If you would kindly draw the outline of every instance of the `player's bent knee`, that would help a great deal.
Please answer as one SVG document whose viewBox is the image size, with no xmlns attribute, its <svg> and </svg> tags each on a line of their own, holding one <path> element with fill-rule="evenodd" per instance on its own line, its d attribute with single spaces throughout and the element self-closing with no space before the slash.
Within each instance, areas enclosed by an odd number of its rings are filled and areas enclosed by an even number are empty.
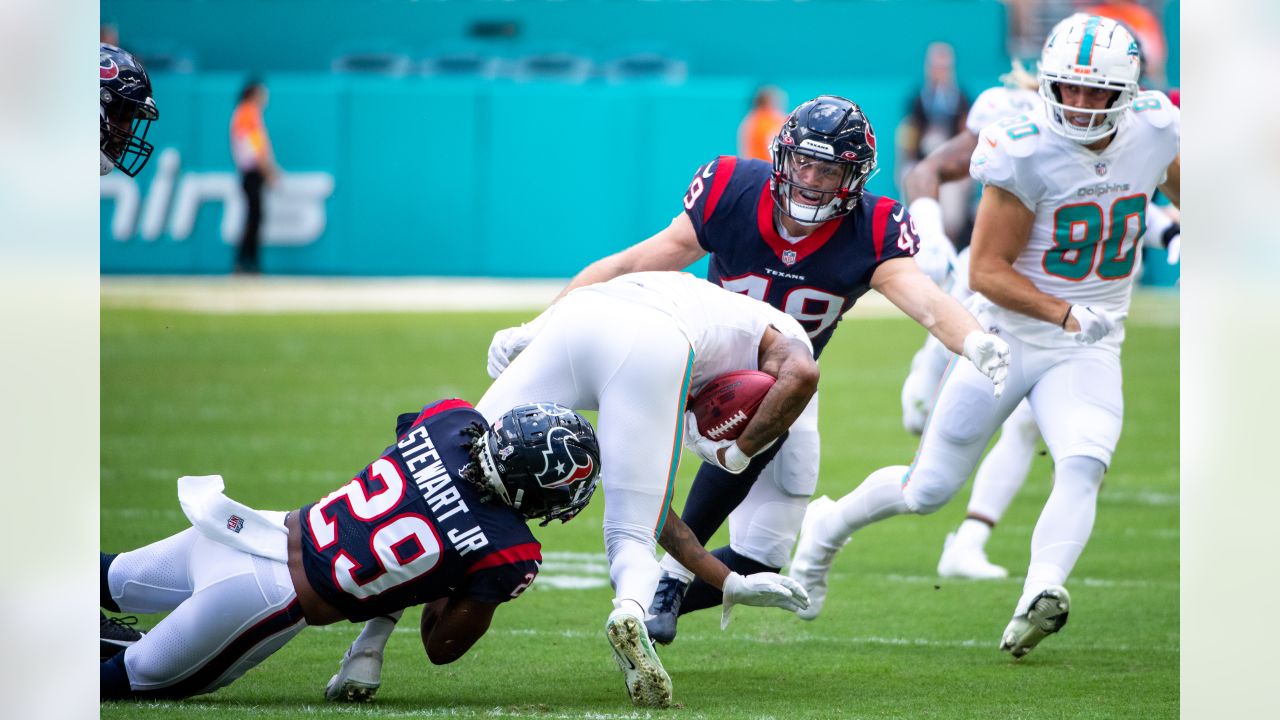
<svg viewBox="0 0 1280 720">
<path fill-rule="evenodd" d="M 1075 482 L 1095 487 L 1100 485 L 1107 469 L 1107 465 L 1099 458 L 1091 454 L 1078 454 L 1062 458 L 1056 463 L 1055 474 L 1055 482 Z"/>
<path fill-rule="evenodd" d="M 916 468 L 910 475 L 903 489 L 903 499 L 909 509 L 914 513 L 922 515 L 932 514 L 943 508 L 954 497 L 959 486 L 942 477 L 938 474 Z"/>
</svg>

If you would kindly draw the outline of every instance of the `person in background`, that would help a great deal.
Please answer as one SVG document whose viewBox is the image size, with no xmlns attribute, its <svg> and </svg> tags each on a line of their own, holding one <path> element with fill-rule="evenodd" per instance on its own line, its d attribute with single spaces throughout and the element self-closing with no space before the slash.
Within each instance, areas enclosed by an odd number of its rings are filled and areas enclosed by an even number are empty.
<svg viewBox="0 0 1280 720">
<path fill-rule="evenodd" d="M 899 128 L 898 145 L 903 176 L 899 176 L 899 184 L 914 165 L 951 137 L 964 130 L 970 102 L 956 81 L 954 49 L 944 41 L 929 44 L 926 54 L 924 83 L 911 99 L 908 114 Z M 967 244 L 971 187 L 967 180 L 946 186 L 939 198 L 947 234 L 960 248 Z"/>
<path fill-rule="evenodd" d="M 751 109 L 739 125 L 738 134 L 738 156 L 767 161 L 771 160 L 770 147 L 786 118 L 786 113 L 781 109 L 785 102 L 785 98 L 780 90 L 773 86 L 763 86 L 758 89 L 753 97 Z"/>
<path fill-rule="evenodd" d="M 231 119 L 230 136 L 233 159 L 240 174 L 247 208 L 243 230 L 235 262 L 235 273 L 260 273 L 260 231 L 263 209 L 263 195 L 266 184 L 274 184 L 279 174 L 263 117 L 263 112 L 268 102 L 268 91 L 261 81 L 252 78 L 243 88 Z"/>
</svg>

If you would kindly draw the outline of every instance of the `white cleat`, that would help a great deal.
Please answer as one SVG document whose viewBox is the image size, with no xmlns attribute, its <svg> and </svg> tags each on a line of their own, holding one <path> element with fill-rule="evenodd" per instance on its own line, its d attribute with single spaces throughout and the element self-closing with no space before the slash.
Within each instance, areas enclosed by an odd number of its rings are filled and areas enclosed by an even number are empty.
<svg viewBox="0 0 1280 720">
<path fill-rule="evenodd" d="M 624 676 L 628 693 L 634 705 L 644 707 L 666 708 L 670 706 L 672 699 L 672 683 L 654 648 L 642 619 L 624 609 L 615 609 L 610 615 L 606 624 L 606 633 L 613 650 L 615 659 Z"/>
<path fill-rule="evenodd" d="M 989 562 L 982 548 L 963 547 L 954 542 L 955 533 L 948 533 L 944 542 L 944 549 L 937 566 L 938 575 L 945 578 L 965 578 L 978 580 L 989 579 L 1000 579 L 1008 577 L 1008 569 Z"/>
<path fill-rule="evenodd" d="M 375 650 L 363 650 L 354 652 L 350 647 L 341 661 L 339 671 L 330 680 L 325 689 L 325 699 L 335 702 L 367 702 L 372 700 L 380 686 L 380 676 L 383 659 L 382 652 Z"/>
<path fill-rule="evenodd" d="M 1070 598 L 1066 589 L 1060 586 L 1050 586 L 1043 591 L 1033 600 L 1027 613 L 1013 618 L 1003 633 L 1000 649 L 1011 653 L 1015 659 L 1020 659 L 1032 650 L 1044 638 L 1059 631 L 1067 622 L 1070 605 Z"/>
<path fill-rule="evenodd" d="M 802 524 L 796 550 L 787 574 L 802 585 L 809 596 L 809 607 L 796 612 L 797 616 L 806 621 L 814 620 L 822 610 L 828 588 L 828 575 L 839 548 L 829 549 L 819 544 L 814 535 L 814 523 L 820 518 L 835 510 L 836 503 L 825 495 L 814 499 L 808 506 Z"/>
</svg>

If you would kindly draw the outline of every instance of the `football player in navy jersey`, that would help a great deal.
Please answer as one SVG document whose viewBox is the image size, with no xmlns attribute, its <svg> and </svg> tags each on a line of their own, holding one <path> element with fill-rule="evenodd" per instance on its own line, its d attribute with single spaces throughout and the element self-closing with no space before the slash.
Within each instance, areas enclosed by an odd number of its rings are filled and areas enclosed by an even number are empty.
<svg viewBox="0 0 1280 720">
<path fill-rule="evenodd" d="M 497 606 L 518 596 L 535 580 L 541 559 L 540 546 L 525 523 L 530 519 L 569 521 L 591 500 L 600 472 L 600 449 L 590 422 L 571 410 L 551 403 L 525 404 L 512 409 L 489 426 L 471 404 L 456 399 L 440 401 L 398 419 L 395 441 L 348 483 L 317 501 L 290 513 L 257 511 L 225 497 L 219 475 L 179 479 L 179 500 L 193 527 L 166 539 L 121 555 L 101 554 L 101 606 L 115 612 L 172 612 L 140 640 L 101 664 L 101 698 L 181 698 L 211 692 L 230 683 L 276 651 L 306 626 L 370 619 L 425 603 L 420 633 L 430 662 L 446 664 L 465 654 L 487 630 Z"/>
<path fill-rule="evenodd" d="M 775 306 L 801 322 L 819 356 L 842 316 L 869 289 L 874 288 L 927 329 L 947 347 L 972 361 L 1001 390 L 1008 362 L 1008 347 L 1000 338 L 984 333 L 974 318 L 921 272 L 913 258 L 919 242 L 904 205 L 863 191 L 876 166 L 876 139 L 871 125 L 855 102 L 825 94 L 802 104 L 791 113 L 773 142 L 773 162 L 720 156 L 698 169 L 683 199 L 683 209 L 664 230 L 639 243 L 590 265 L 575 277 L 560 297 L 576 288 L 637 271 L 682 269 L 709 253 L 708 281 Z M 702 464 L 681 516 L 702 544 L 729 518 L 730 545 L 712 552 L 732 570 L 743 574 L 778 571 L 787 561 L 818 478 L 819 448 L 816 394 L 782 441 L 756 456 L 740 477 L 710 463 Z M 700 580 L 669 555 L 662 560 L 664 573 L 649 611 L 648 632 L 658 643 L 674 640 L 678 614 L 721 604 L 722 592 Z M 532 323 L 497 332 L 489 350 L 489 374 L 496 378 L 530 342 L 536 330 Z"/>
</svg>

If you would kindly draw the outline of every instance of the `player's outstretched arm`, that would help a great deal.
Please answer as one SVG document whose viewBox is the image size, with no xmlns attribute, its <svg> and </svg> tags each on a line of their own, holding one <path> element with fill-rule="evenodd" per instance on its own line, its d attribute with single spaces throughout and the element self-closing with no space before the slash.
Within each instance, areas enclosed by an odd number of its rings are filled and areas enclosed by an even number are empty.
<svg viewBox="0 0 1280 720">
<path fill-rule="evenodd" d="M 609 280 L 627 273 L 643 271 L 681 270 L 706 254 L 699 243 L 691 221 L 685 213 L 681 211 L 667 227 L 650 237 L 617 253 L 593 262 L 577 274 L 555 299 L 558 300 L 570 291 L 579 287 Z"/>
<path fill-rule="evenodd" d="M 487 632 L 497 605 L 469 598 L 451 597 L 441 599 L 424 606 L 421 624 L 421 636 L 424 648 L 429 659 L 433 664 L 440 665 L 451 663 L 463 655 Z"/>
<path fill-rule="evenodd" d="M 913 259 L 908 257 L 896 257 L 881 263 L 872 275 L 871 286 L 941 341 L 945 347 L 957 354 L 963 354 L 965 336 L 974 331 L 981 331 L 979 324 L 959 302 L 943 291 L 919 269 Z"/>
<path fill-rule="evenodd" d="M 669 507 L 663 529 L 658 539 L 660 545 L 698 578 L 722 591 L 724 596 L 724 613 L 722 617 L 722 628 L 727 624 L 730 610 L 735 603 L 764 607 L 777 607 L 794 612 L 808 607 L 809 598 L 802 586 L 791 578 L 770 572 L 755 573 L 744 576 L 732 571 L 721 561 L 707 551 L 677 514 Z"/>
</svg>

